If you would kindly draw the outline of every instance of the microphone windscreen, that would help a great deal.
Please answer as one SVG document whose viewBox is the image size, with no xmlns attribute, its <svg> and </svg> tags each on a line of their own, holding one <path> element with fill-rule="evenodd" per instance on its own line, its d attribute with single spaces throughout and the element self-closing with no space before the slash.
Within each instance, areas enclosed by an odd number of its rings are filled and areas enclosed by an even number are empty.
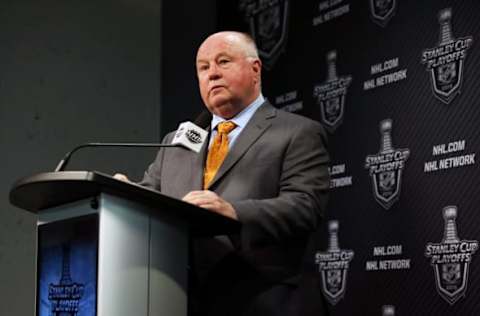
<svg viewBox="0 0 480 316">
<path fill-rule="evenodd" d="M 194 124 L 204 129 L 206 129 L 210 126 L 212 118 L 212 114 L 207 110 L 203 110 L 196 118 L 194 121 Z"/>
<path fill-rule="evenodd" d="M 201 149 L 208 136 L 208 132 L 195 124 L 191 122 L 187 121 L 180 124 L 172 140 L 171 144 L 177 145 L 181 145 L 185 147 L 198 153 Z"/>
</svg>

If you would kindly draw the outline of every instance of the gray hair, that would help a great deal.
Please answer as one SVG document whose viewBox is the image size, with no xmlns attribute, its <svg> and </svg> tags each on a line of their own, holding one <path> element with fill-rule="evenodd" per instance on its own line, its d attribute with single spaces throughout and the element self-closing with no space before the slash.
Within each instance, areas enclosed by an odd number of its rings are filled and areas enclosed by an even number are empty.
<svg viewBox="0 0 480 316">
<path fill-rule="evenodd" d="M 223 33 L 232 41 L 236 41 L 237 42 L 247 58 L 256 60 L 256 59 L 260 60 L 257 47 L 255 42 L 253 38 L 247 33 L 235 31 L 224 31 L 214 34 L 215 35 Z"/>
<path fill-rule="evenodd" d="M 259 59 L 259 56 L 258 49 L 254 40 L 249 34 L 239 32 L 239 34 L 243 37 L 245 45 L 244 49 L 246 57 L 249 58 Z"/>
</svg>

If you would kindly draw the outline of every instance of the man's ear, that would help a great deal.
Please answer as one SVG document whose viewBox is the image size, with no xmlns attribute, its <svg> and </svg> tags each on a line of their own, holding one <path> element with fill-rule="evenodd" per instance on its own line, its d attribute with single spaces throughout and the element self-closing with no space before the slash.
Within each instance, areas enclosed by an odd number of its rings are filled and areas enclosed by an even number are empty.
<svg viewBox="0 0 480 316">
<path fill-rule="evenodd" d="M 256 74 L 259 81 L 260 81 L 261 76 L 262 64 L 261 60 L 259 59 L 255 59 L 252 63 L 252 71 Z"/>
</svg>

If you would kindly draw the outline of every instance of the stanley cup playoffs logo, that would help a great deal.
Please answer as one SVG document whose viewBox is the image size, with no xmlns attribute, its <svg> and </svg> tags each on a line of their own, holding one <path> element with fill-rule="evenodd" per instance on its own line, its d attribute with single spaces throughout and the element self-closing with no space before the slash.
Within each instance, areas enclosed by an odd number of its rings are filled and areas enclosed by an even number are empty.
<svg viewBox="0 0 480 316">
<path fill-rule="evenodd" d="M 255 40 L 260 56 L 266 69 L 271 69 L 285 47 L 287 39 L 288 29 L 289 0 L 239 0 L 239 8 L 249 26 L 250 33 Z"/>
<path fill-rule="evenodd" d="M 332 134 L 341 123 L 343 119 L 345 102 L 346 98 L 347 90 L 352 80 L 352 76 L 349 75 L 345 76 L 338 76 L 336 66 L 337 51 L 329 51 L 327 55 L 327 78 L 323 83 L 315 86 L 314 88 L 313 95 L 320 107 L 321 116 L 321 120 L 327 130 Z"/>
<path fill-rule="evenodd" d="M 441 243 L 428 243 L 425 250 L 425 257 L 431 258 L 431 262 L 434 272 L 437 290 L 441 297 L 452 305 L 466 294 L 468 279 L 469 268 L 473 255 L 478 250 L 478 240 L 460 240 L 457 234 L 457 227 L 456 223 L 457 211 L 457 206 L 448 206 L 443 209 L 443 216 L 445 223 L 444 236 Z"/>
<path fill-rule="evenodd" d="M 369 169 L 370 176 L 372 177 L 372 181 L 375 199 L 381 205 L 386 209 L 388 209 L 399 199 L 401 185 L 402 171 L 405 167 L 405 163 L 409 156 L 410 152 L 409 148 L 401 149 L 397 149 L 393 148 L 391 133 L 392 127 L 392 120 L 388 119 L 382 121 L 380 124 L 381 140 L 381 147 L 379 153 L 374 155 L 370 155 L 366 157 L 365 168 Z"/>
<path fill-rule="evenodd" d="M 385 27 L 391 18 L 394 16 L 396 8 L 396 0 L 369 0 L 371 16 L 374 22 L 383 27 Z"/>
<path fill-rule="evenodd" d="M 48 300 L 51 301 L 51 316 L 76 316 L 79 312 L 79 302 L 84 293 L 85 285 L 72 281 L 70 270 L 70 248 L 67 244 L 62 247 L 63 255 L 62 270 L 59 284 L 50 284 L 48 291 Z"/>
<path fill-rule="evenodd" d="M 338 221 L 330 221 L 329 224 L 329 235 L 330 233 L 328 250 L 325 252 L 317 252 L 315 256 L 316 262 L 319 266 L 319 270 L 321 275 L 321 289 L 330 304 L 335 305 L 344 295 L 346 290 L 347 276 L 349 266 L 349 262 L 353 259 L 354 253 L 352 250 L 344 250 L 339 248 L 338 237 L 338 233 L 339 225 Z"/>
<path fill-rule="evenodd" d="M 440 11 L 438 18 L 440 25 L 440 39 L 437 47 L 427 49 L 422 52 L 422 58 L 421 62 L 427 66 L 427 70 L 430 74 L 432 89 L 435 97 L 448 104 L 453 100 L 455 96 L 461 92 L 461 87 L 464 68 L 464 61 L 467 55 L 467 50 L 473 44 L 473 39 L 471 36 L 455 39 L 452 32 L 451 20 L 452 12 L 450 8 Z"/>
</svg>

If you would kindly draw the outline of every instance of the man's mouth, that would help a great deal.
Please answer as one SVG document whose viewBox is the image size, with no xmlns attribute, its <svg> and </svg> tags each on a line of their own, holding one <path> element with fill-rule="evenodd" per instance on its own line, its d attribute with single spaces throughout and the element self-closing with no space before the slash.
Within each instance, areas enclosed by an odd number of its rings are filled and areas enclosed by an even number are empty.
<svg viewBox="0 0 480 316">
<path fill-rule="evenodd" d="M 210 88 L 210 93 L 214 93 L 218 91 L 219 91 L 219 90 L 224 88 L 224 86 L 220 85 L 216 85 L 218 86 L 212 86 L 214 87 Z"/>
</svg>

